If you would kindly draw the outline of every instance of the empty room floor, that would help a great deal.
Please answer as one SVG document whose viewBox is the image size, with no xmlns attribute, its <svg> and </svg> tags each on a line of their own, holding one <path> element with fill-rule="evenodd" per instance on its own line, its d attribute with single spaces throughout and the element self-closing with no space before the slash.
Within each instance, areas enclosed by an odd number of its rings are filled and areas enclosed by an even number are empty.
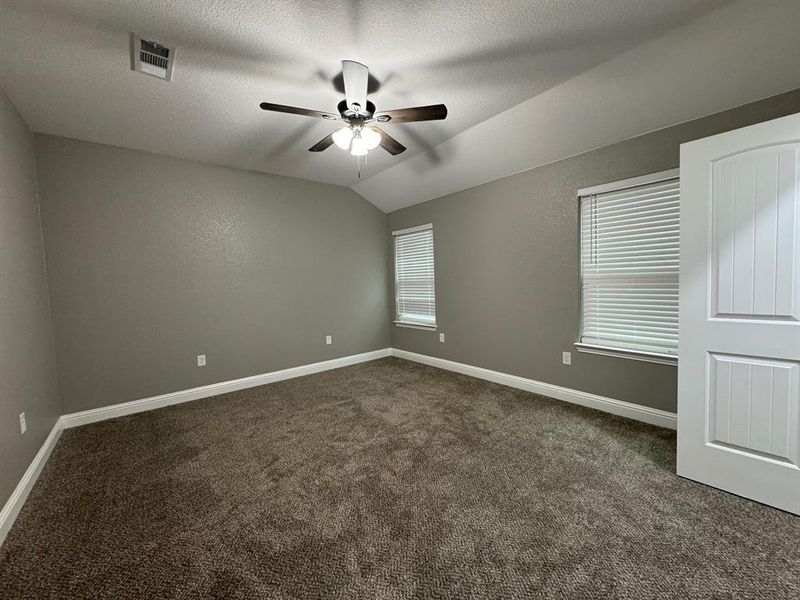
<svg viewBox="0 0 800 600">
<path fill-rule="evenodd" d="M 0 552 L 0 598 L 250 598 L 796 598 L 800 581 L 800 520 L 782 512 L 675 476 L 674 432 L 396 358 L 389 358 L 65 431 Z"/>
</svg>

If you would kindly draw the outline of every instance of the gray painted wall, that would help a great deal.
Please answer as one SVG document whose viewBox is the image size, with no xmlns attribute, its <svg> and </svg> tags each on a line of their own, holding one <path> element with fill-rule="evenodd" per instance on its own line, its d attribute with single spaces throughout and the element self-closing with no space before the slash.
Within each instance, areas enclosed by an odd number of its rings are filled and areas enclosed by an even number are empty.
<svg viewBox="0 0 800 600">
<path fill-rule="evenodd" d="M 800 90 L 704 118 L 678 125 L 389 214 L 389 231 L 431 222 L 434 228 L 438 332 L 446 333 L 446 343 L 438 343 L 438 333 L 392 326 L 392 346 L 670 411 L 676 411 L 677 368 L 669 366 L 575 352 L 572 345 L 578 337 L 580 301 L 577 189 L 677 167 L 681 143 L 800 111 Z M 573 366 L 561 365 L 561 351 L 573 351 Z"/>
<path fill-rule="evenodd" d="M 39 134 L 35 137 L 47 258 L 64 414 L 387 347 L 389 342 L 387 279 L 386 215 L 351 190 L 330 185 L 192 162 L 158 155 Z M 197 354 L 207 354 L 207 367 L 196 367 Z M 325 346 L 325 334 L 333 334 L 333 345 Z"/>
<path fill-rule="evenodd" d="M 32 136 L 28 128 L 4 93 L 0 90 L 0 507 L 5 503 L 54 425 L 60 413 L 53 344 L 53 332 L 50 318 L 39 208 L 36 185 L 36 167 Z M 27 433 L 20 435 L 18 414 L 26 412 Z"/>
</svg>

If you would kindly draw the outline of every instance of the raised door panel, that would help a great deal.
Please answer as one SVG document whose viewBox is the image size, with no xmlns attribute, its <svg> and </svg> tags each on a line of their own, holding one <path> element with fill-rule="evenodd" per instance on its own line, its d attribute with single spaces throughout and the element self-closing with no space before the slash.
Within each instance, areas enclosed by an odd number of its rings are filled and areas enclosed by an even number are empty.
<svg viewBox="0 0 800 600">
<path fill-rule="evenodd" d="M 793 282 L 800 279 L 800 170 L 800 144 L 793 143 L 746 151 L 714 161 L 711 185 L 711 225 L 712 229 L 710 255 L 710 318 L 768 319 L 800 322 L 800 294 Z"/>
<path fill-rule="evenodd" d="M 708 369 L 709 380 L 708 409 L 708 442 L 744 451 L 756 457 L 760 456 L 800 466 L 799 444 L 800 432 L 800 362 L 710 353 Z"/>
</svg>

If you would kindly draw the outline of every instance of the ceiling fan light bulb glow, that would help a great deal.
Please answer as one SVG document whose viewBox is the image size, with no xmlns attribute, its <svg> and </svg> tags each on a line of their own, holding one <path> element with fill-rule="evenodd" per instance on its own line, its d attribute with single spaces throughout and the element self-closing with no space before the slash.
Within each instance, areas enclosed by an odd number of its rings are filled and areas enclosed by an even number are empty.
<svg viewBox="0 0 800 600">
<path fill-rule="evenodd" d="M 353 137 L 351 149 L 351 155 L 356 156 L 362 156 L 368 154 L 368 149 L 365 143 L 363 138 L 357 135 Z"/>
<path fill-rule="evenodd" d="M 339 147 L 345 150 L 349 149 L 351 141 L 353 140 L 353 130 L 348 126 L 339 129 L 332 134 L 333 142 Z"/>
<path fill-rule="evenodd" d="M 376 148 L 380 144 L 381 140 L 381 136 L 379 132 L 372 128 L 368 127 L 364 127 L 361 131 L 361 138 L 363 141 L 367 150 L 371 150 Z"/>
</svg>

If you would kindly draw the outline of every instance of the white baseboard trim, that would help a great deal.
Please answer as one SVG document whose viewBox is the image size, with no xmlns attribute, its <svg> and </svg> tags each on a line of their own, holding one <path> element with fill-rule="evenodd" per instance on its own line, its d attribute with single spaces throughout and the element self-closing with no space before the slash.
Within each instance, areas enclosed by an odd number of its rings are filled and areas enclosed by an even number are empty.
<svg viewBox="0 0 800 600">
<path fill-rule="evenodd" d="M 151 410 L 249 388 L 329 370 L 390 356 L 391 348 L 383 349 L 285 369 L 180 391 L 69 414 L 60 417 L 64 428 L 71 428 L 109 419 Z"/>
<path fill-rule="evenodd" d="M 401 358 L 456 372 L 625 417 L 672 429 L 678 427 L 676 414 L 572 389 L 465 364 L 393 348 L 378 350 L 219 383 L 65 415 L 58 420 L 0 513 L 0 545 L 2 544 L 64 429 L 186 402 L 351 365 L 390 356 Z"/>
<path fill-rule="evenodd" d="M 0 512 L 0 546 L 2 544 L 13 525 L 19 513 L 58 440 L 63 430 L 63 424 L 60 417 L 56 422 L 47 438 L 37 453 L 16 487 Z"/>
<path fill-rule="evenodd" d="M 430 356 L 393 348 L 390 355 L 463 374 L 587 407 L 674 430 L 677 429 L 677 414 L 643 406 L 590 393 L 487 369 Z"/>
<path fill-rule="evenodd" d="M 64 415 L 60 417 L 0 513 L 0 546 L 5 539 L 51 453 L 62 433 L 63 429 L 75 427 L 104 420 L 146 411 L 248 388 L 356 364 L 390 356 L 391 351 L 390 347 L 378 350 L 300 366 L 243 378 L 108 406 Z"/>
</svg>

